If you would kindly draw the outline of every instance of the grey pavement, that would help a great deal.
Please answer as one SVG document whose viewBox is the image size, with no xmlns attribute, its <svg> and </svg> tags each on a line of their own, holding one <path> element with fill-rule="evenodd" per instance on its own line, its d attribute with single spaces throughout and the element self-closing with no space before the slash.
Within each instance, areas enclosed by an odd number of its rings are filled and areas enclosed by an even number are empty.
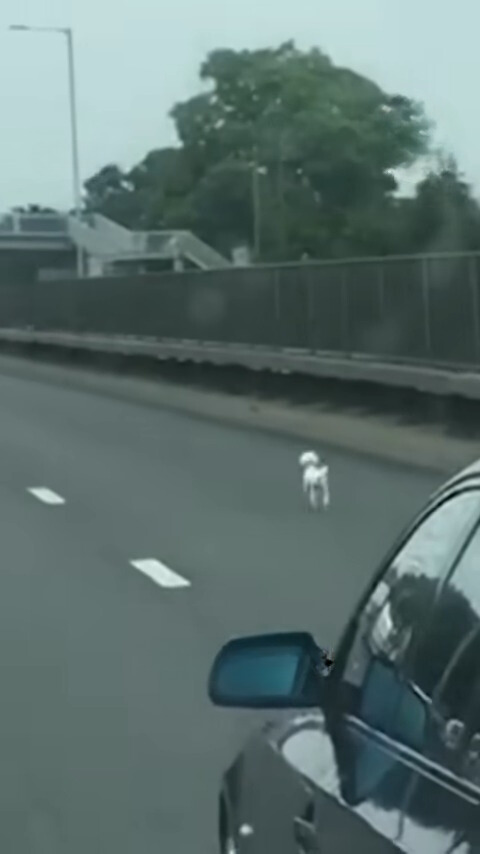
<svg viewBox="0 0 480 854">
<path fill-rule="evenodd" d="M 211 709 L 206 696 L 206 676 L 217 646 L 234 633 L 307 627 L 326 645 L 334 645 L 347 614 L 389 542 L 437 484 L 440 476 L 325 449 L 331 466 L 332 506 L 329 515 L 312 516 L 301 504 L 297 458 L 303 442 L 225 425 L 35 379 L 3 373 L 0 359 L 0 741 L 0 850 L 17 854 L 185 854 L 215 852 L 216 801 L 220 774 L 255 721 L 252 716 Z M 166 589 L 140 574 L 129 561 L 155 557 L 192 582 L 187 589 Z M 26 491 L 43 485 L 65 498 L 65 505 L 47 507 Z"/>
</svg>

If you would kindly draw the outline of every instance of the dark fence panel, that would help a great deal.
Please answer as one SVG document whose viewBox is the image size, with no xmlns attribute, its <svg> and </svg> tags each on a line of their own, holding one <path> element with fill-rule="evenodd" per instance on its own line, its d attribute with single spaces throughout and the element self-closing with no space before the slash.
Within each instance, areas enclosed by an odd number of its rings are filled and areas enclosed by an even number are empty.
<svg viewBox="0 0 480 854">
<path fill-rule="evenodd" d="M 381 264 L 364 262 L 356 264 L 345 265 L 345 286 L 346 338 L 347 350 L 354 353 L 378 354 L 380 350 L 382 312 L 380 283 L 381 279 Z"/>
<path fill-rule="evenodd" d="M 313 350 L 326 351 L 341 351 L 347 349 L 346 330 L 344 324 L 345 278 L 345 268 L 331 265 L 327 267 L 305 268 L 305 274 L 309 313 L 308 317 L 309 331 L 309 340 Z"/>
<path fill-rule="evenodd" d="M 434 361 L 445 362 L 472 363 L 476 359 L 475 329 L 473 320 L 474 308 L 470 261 L 468 257 L 437 260 L 431 258 L 425 262 L 428 270 L 428 299 L 427 314 L 429 321 L 429 355 Z"/>
<path fill-rule="evenodd" d="M 472 323 L 474 339 L 475 359 L 476 364 L 480 363 L 480 257 L 475 256 L 470 258 L 469 275 L 472 294 Z"/>
<path fill-rule="evenodd" d="M 33 315 L 33 292 L 31 287 L 23 283 L 21 285 L 8 287 L 2 287 L 0 290 L 0 326 L 16 328 L 24 328 L 34 324 Z"/>
<path fill-rule="evenodd" d="M 474 365 L 480 364 L 480 255 L 461 255 L 381 259 L 224 270 L 62 281 L 49 281 L 0 287 L 0 326 L 100 334 L 166 338 L 356 354 L 391 359 Z"/>
<path fill-rule="evenodd" d="M 382 319 L 378 342 L 380 356 L 394 358 L 427 359 L 425 304 L 423 288 L 423 264 L 417 259 L 404 259 L 393 262 L 384 262 L 382 266 L 381 298 L 382 304 Z"/>
<path fill-rule="evenodd" d="M 278 312 L 277 345 L 286 348 L 292 348 L 311 349 L 309 314 L 310 310 L 306 266 L 278 268 L 276 282 L 276 298 L 278 302 Z"/>
<path fill-rule="evenodd" d="M 74 328 L 73 315 L 75 292 L 75 281 L 51 280 L 46 282 L 35 283 L 29 287 L 31 294 L 31 310 L 32 316 L 29 321 L 36 329 L 56 331 L 69 330 Z"/>
<path fill-rule="evenodd" d="M 256 345 L 275 345 L 275 313 L 274 298 L 275 272 L 268 268 L 254 268 L 249 270 L 217 271 L 208 275 L 195 273 L 190 274 L 187 291 L 183 295 L 183 304 L 186 315 L 186 324 L 189 334 L 180 336 L 201 340 Z"/>
</svg>

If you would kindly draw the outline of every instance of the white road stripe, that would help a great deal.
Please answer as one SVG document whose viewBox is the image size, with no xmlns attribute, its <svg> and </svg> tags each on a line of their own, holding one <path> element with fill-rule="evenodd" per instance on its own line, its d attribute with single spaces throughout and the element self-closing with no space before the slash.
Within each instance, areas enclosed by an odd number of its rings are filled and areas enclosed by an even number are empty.
<svg viewBox="0 0 480 854">
<path fill-rule="evenodd" d="M 130 560 L 131 565 L 138 570 L 149 577 L 155 582 L 161 586 L 167 588 L 183 588 L 191 586 L 189 581 L 169 568 L 159 560 L 152 558 L 146 559 Z"/>
<path fill-rule="evenodd" d="M 62 505 L 66 503 L 64 498 L 59 495 L 46 487 L 35 487 L 26 489 L 28 492 L 40 501 L 46 504 L 51 505 Z"/>
</svg>

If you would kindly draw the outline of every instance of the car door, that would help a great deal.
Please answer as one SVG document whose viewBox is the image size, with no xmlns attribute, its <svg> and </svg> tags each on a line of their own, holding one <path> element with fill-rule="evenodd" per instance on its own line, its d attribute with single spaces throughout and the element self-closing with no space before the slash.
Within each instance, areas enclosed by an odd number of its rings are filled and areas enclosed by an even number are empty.
<svg viewBox="0 0 480 854">
<path fill-rule="evenodd" d="M 431 722 L 436 708 L 432 702 L 432 691 L 441 681 L 450 658 L 447 642 L 439 660 L 434 656 L 429 669 L 425 664 L 425 649 L 432 655 L 432 623 L 453 572 L 474 532 L 480 515 L 480 493 L 475 483 L 440 496 L 421 516 L 388 558 L 380 574 L 365 597 L 340 646 L 330 700 L 325 709 L 327 728 L 333 742 L 341 783 L 341 797 L 350 810 L 343 823 L 349 821 L 352 828 L 351 846 L 361 841 L 361 827 L 375 830 L 385 842 L 385 851 L 402 850 L 442 853 L 451 850 L 462 831 L 460 815 L 466 816 L 463 790 L 452 783 L 451 772 L 433 759 L 434 739 Z M 346 852 L 349 846 L 340 849 L 334 832 L 328 833 L 330 802 L 320 793 L 316 812 L 320 850 L 326 854 Z M 423 661 L 428 680 L 414 678 L 414 667 Z M 443 816 L 428 807 L 435 798 L 444 804 Z M 469 807 L 475 808 L 474 799 L 470 798 Z"/>
</svg>

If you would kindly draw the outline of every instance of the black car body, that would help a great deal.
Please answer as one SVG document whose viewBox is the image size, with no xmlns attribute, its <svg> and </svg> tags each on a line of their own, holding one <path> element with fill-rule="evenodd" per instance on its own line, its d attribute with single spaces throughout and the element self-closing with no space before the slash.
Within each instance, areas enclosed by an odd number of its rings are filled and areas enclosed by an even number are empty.
<svg viewBox="0 0 480 854">
<path fill-rule="evenodd" d="M 345 630 L 334 657 L 334 667 L 325 684 L 318 706 L 289 711 L 254 737 L 225 775 L 220 798 L 219 828 L 221 851 L 234 854 L 384 854 L 401 851 L 423 854 L 472 854 L 480 851 L 480 461 L 442 486 L 396 543 L 366 591 Z"/>
</svg>

